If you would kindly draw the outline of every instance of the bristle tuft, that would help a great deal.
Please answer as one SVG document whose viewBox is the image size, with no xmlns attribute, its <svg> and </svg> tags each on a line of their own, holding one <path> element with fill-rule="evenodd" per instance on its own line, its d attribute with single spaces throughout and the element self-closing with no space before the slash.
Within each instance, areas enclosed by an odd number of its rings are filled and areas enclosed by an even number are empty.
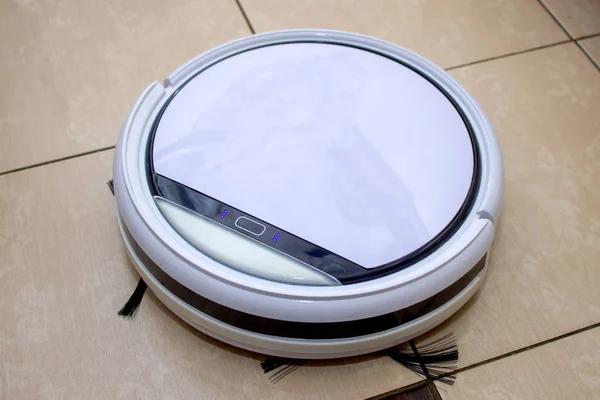
<svg viewBox="0 0 600 400">
<path fill-rule="evenodd" d="M 393 359 L 418 374 L 428 379 L 435 380 L 451 385 L 455 382 L 456 376 L 455 371 L 458 364 L 459 353 L 455 336 L 451 333 L 429 343 L 417 347 L 413 340 L 409 341 L 410 349 L 400 349 L 397 347 L 387 350 L 386 354 Z"/>
<path fill-rule="evenodd" d="M 135 290 L 126 303 L 121 309 L 118 313 L 119 316 L 128 317 L 134 317 L 141 303 L 142 299 L 147 287 L 146 283 L 140 278 Z"/>
<path fill-rule="evenodd" d="M 298 360 L 287 359 L 278 357 L 272 357 L 261 361 L 261 366 L 265 374 L 271 373 L 268 378 L 271 383 L 275 384 L 300 367 L 302 363 Z"/>
</svg>

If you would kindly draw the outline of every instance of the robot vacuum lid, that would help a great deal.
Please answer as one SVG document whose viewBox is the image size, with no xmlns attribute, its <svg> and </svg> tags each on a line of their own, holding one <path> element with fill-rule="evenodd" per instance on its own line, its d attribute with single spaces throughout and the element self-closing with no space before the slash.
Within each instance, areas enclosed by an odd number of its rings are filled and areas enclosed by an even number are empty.
<svg viewBox="0 0 600 400">
<path fill-rule="evenodd" d="M 248 49 L 218 61 L 197 73 L 173 94 L 155 121 L 149 148 L 150 171 L 157 194 L 221 223 L 232 216 L 231 228 L 293 256 L 296 248 L 316 259 L 341 260 L 338 264 L 353 265 L 368 272 L 425 254 L 441 242 L 446 234 L 463 221 L 477 189 L 478 163 L 477 145 L 468 122 L 453 100 L 429 77 L 398 60 L 364 49 L 346 45 L 312 42 L 275 44 Z"/>
</svg>

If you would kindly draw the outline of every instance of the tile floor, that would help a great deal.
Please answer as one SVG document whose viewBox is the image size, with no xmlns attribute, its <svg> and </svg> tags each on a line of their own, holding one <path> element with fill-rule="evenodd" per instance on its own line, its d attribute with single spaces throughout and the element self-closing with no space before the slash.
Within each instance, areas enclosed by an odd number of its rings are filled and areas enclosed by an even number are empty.
<svg viewBox="0 0 600 400">
<path fill-rule="evenodd" d="M 443 399 L 600 399 L 600 115 L 600 2 L 596 0 L 346 0 L 212 0 L 148 1 L 0 0 L 0 289 L 0 399 L 142 398 L 149 399 L 363 399 L 418 382 L 421 378 L 386 358 L 371 356 L 304 366 L 274 386 L 262 375 L 257 356 L 218 343 L 185 326 L 152 296 L 147 295 L 135 320 L 125 321 L 115 315 L 138 281 L 125 256 L 116 225 L 112 199 L 104 183 L 111 175 L 112 153 L 120 125 L 139 93 L 151 80 L 160 79 L 184 61 L 214 45 L 252 33 L 285 28 L 313 27 L 349 30 L 381 37 L 416 51 L 444 67 L 479 100 L 496 129 L 505 156 L 506 194 L 488 276 L 480 293 L 455 316 L 420 341 L 452 330 L 458 336 L 461 355 L 456 385 L 438 385 Z"/>
</svg>

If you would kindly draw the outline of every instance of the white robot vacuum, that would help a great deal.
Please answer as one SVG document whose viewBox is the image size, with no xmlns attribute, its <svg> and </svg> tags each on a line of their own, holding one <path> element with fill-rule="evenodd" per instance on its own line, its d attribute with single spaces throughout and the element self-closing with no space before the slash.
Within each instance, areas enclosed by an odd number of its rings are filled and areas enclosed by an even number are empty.
<svg viewBox="0 0 600 400">
<path fill-rule="evenodd" d="M 296 30 L 266 33 L 237 40 L 204 53 L 176 70 L 162 83 L 154 82 L 144 91 L 126 119 L 115 153 L 113 179 L 119 226 L 133 264 L 152 292 L 173 312 L 195 328 L 226 343 L 260 353 L 289 358 L 315 359 L 336 358 L 374 352 L 395 346 L 428 331 L 455 313 L 482 285 L 502 196 L 503 178 L 501 153 L 492 128 L 476 101 L 446 72 L 414 53 L 382 40 L 344 32 L 313 30 Z"/>
</svg>

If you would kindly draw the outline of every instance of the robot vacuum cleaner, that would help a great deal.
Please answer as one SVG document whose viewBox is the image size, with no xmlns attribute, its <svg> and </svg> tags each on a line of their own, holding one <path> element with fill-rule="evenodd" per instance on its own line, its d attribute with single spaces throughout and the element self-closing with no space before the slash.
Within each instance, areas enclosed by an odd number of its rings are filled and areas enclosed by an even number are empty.
<svg viewBox="0 0 600 400">
<path fill-rule="evenodd" d="M 502 195 L 503 178 L 501 153 L 492 128 L 475 100 L 443 70 L 410 51 L 378 39 L 345 32 L 310 30 L 268 32 L 237 40 L 204 53 L 173 72 L 163 83 L 154 82 L 145 90 L 127 117 L 116 149 L 114 163 L 114 191 L 120 229 L 133 264 L 152 292 L 173 312 L 195 328 L 219 340 L 244 349 L 279 357 L 313 359 L 336 358 L 374 352 L 395 346 L 428 331 L 455 313 L 482 286 Z"/>
</svg>

